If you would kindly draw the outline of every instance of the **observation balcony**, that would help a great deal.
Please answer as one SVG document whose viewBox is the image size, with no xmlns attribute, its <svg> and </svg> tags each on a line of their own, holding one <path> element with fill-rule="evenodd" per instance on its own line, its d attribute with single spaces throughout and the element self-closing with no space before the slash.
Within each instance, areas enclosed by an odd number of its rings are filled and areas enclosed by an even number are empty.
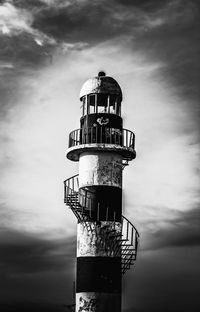
<svg viewBox="0 0 200 312">
<path fill-rule="evenodd" d="M 92 150 L 99 151 L 107 151 L 116 152 L 121 154 L 123 159 L 130 161 L 136 157 L 135 146 L 135 136 L 133 132 L 129 130 L 125 129 L 121 129 L 102 127 L 86 127 L 88 128 L 77 129 L 73 131 L 69 134 L 69 147 L 67 151 L 67 158 L 74 161 L 79 161 L 79 155 L 84 151 Z"/>
</svg>

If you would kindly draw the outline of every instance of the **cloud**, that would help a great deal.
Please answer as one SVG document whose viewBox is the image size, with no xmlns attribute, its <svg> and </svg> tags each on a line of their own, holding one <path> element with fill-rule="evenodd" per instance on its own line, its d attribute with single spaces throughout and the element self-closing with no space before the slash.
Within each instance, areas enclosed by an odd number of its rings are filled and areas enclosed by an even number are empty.
<svg viewBox="0 0 200 312">
<path fill-rule="evenodd" d="M 21 301 L 23 302 L 7 303 L 1 303 L 1 308 L 2 308 L 4 312 L 10 312 L 19 311 L 26 312 L 27 310 L 31 312 L 43 311 L 46 312 L 66 312 L 66 308 L 70 308 L 70 304 L 68 305 L 63 303 L 63 304 L 48 303 L 38 302 L 27 302 Z"/>
<path fill-rule="evenodd" d="M 47 5 L 51 7 L 58 8 L 58 7 L 60 8 L 67 7 L 74 2 L 77 4 L 80 2 L 86 1 L 84 0 L 74 0 L 76 1 L 68 0 L 42 0 L 40 1 Z"/>
<path fill-rule="evenodd" d="M 160 310 L 169 312 L 194 310 L 198 310 L 199 306 L 198 290 L 199 278 L 199 264 L 200 248 L 195 248 L 184 246 L 184 247 L 160 249 L 158 250 L 142 252 L 138 254 L 138 259 L 134 270 L 132 270 L 125 276 L 125 287 L 123 295 L 123 302 L 124 308 L 131 309 L 136 308 L 142 311 L 160 311 Z M 173 306 L 169 301 L 173 295 Z M 133 294 L 133 288 L 134 290 L 134 297 Z"/>
<path fill-rule="evenodd" d="M 2 47 L 1 52 L 1 59 L 4 59 L 8 61 L 12 60 L 16 62 L 23 59 L 27 59 L 27 64 L 30 60 L 31 56 L 35 59 L 33 62 L 37 59 L 38 55 L 39 54 L 44 56 L 44 53 L 41 49 L 39 53 L 35 43 L 39 42 L 46 45 L 48 50 L 48 45 L 50 46 L 55 45 L 56 42 L 54 38 L 48 36 L 41 31 L 36 30 L 32 26 L 34 19 L 34 15 L 32 11 L 24 8 L 19 8 L 15 6 L 12 2 L 4 2 L 0 7 L 0 17 L 1 43 Z"/>
<path fill-rule="evenodd" d="M 198 118 L 196 114 L 198 110 L 198 103 L 200 95 L 197 85 L 199 80 L 199 63 L 198 58 L 200 47 L 198 38 L 199 36 L 199 22 L 198 13 L 199 4 L 195 1 L 185 2 L 187 1 L 175 1 L 170 3 L 166 8 L 154 14 L 155 18 L 162 18 L 163 22 L 157 27 L 153 27 L 136 37 L 133 43 L 133 47 L 142 51 L 146 51 L 146 55 L 153 60 L 159 59 L 167 65 L 161 70 L 162 77 L 171 87 L 174 93 L 183 98 L 183 102 L 182 105 L 188 106 L 188 113 L 192 111 L 194 112 L 193 118 Z"/>
<path fill-rule="evenodd" d="M 54 240 L 42 239 L 40 234 L 34 236 L 29 233 L 27 233 L 20 231 L 15 231 L 8 228 L 1 228 L 1 235 L 0 244 L 2 252 L 1 260 L 1 264 L 4 268 L 3 272 L 4 276 L 20 276 L 20 277 L 24 274 L 35 274 L 43 272 L 43 273 L 51 271 L 58 272 L 58 271 L 69 270 L 69 262 L 73 263 L 72 259 L 76 258 L 75 257 L 75 253 L 74 246 L 75 242 L 74 238 L 69 237 L 64 239 L 58 239 Z"/>
<path fill-rule="evenodd" d="M 135 35 L 146 30 L 146 28 L 153 28 L 162 24 L 163 20 L 161 16 L 152 15 L 136 5 L 132 8 L 127 7 L 118 2 L 112 1 L 108 2 L 102 1 L 101 2 L 97 1 L 91 2 L 87 1 L 67 2 L 67 5 L 63 6 L 62 3 L 54 7 L 50 1 L 45 1 L 50 5 L 40 10 L 35 14 L 34 27 L 41 30 L 57 39 L 74 42 L 75 41 L 82 41 L 93 44 L 107 40 L 122 35 L 128 35 L 134 38 Z"/>
<path fill-rule="evenodd" d="M 12 2 L 6 2 L 1 5 L 0 6 L 0 28 L 2 29 L 2 33 L 5 35 L 11 36 L 16 35 L 14 36 L 19 35 L 24 32 L 33 35 L 33 37 L 38 38 L 45 40 L 49 43 L 54 44 L 55 40 L 54 39 L 49 37 L 33 28 L 32 27 L 33 22 L 34 20 L 34 16 L 32 11 L 24 8 L 19 8 L 15 6 Z"/>
<path fill-rule="evenodd" d="M 52 301 L 52 304 L 60 303 L 60 307 L 62 306 L 61 302 L 66 303 L 72 301 L 72 283 L 74 279 L 75 263 L 75 251 L 74 247 L 75 241 L 74 237 L 70 237 L 63 239 L 52 239 L 42 238 L 42 234 L 31 235 L 30 233 L 21 231 L 16 231 L 10 228 L 1 228 L 1 236 L 0 240 L 1 256 L 0 262 L 1 272 L 1 280 L 5 286 L 1 290 L 1 300 L 0 304 L 7 303 L 7 309 L 16 308 L 19 306 L 13 302 L 17 301 L 18 305 L 20 301 L 28 306 L 28 302 L 32 302 L 50 304 Z M 41 305 L 38 303 L 37 307 Z M 8 301 L 10 304 L 8 307 Z"/>
<path fill-rule="evenodd" d="M 165 210 L 166 216 L 169 215 L 166 219 L 162 217 L 162 221 L 158 222 L 157 227 L 156 225 L 157 221 L 155 219 L 153 228 L 149 231 L 143 231 L 141 235 L 141 250 L 153 250 L 171 248 L 191 247 L 194 246 L 198 247 L 200 244 L 200 236 L 199 232 L 200 222 L 200 212 L 199 207 L 192 209 L 188 211 L 170 211 L 170 209 Z M 152 221 L 152 226 L 153 224 L 153 219 Z"/>
<path fill-rule="evenodd" d="M 0 27 L 4 27 L 4 30 L 6 27 L 6 33 L 9 34 L 18 34 L 22 32 L 23 31 L 28 32 L 32 32 L 31 25 L 33 21 L 33 17 L 31 13 L 28 11 L 24 9 L 18 9 L 12 4 L 8 2 L 5 2 L 4 4 L 0 6 L 0 17 L 1 21 L 0 23 Z"/>
<path fill-rule="evenodd" d="M 16 2 L 5 3 L 1 6 L 3 19 L 2 26 L 3 27 L 1 56 L 7 64 L 11 59 L 22 68 L 28 66 L 38 66 L 52 62 L 52 57 L 60 47 L 73 45 L 73 49 L 85 48 L 89 45 L 93 46 L 103 42 L 119 38 L 122 44 L 126 44 L 128 49 L 141 54 L 153 62 L 158 60 L 166 66 L 160 67 L 161 79 L 167 81 L 178 95 L 185 98 L 184 105 L 188 105 L 186 100 L 197 101 L 192 103 L 193 107 L 192 112 L 194 118 L 198 118 L 196 113 L 198 109 L 199 90 L 198 85 L 199 76 L 198 61 L 199 50 L 198 39 L 198 3 L 194 0 L 189 2 L 183 1 L 113 1 L 107 2 L 101 1 L 66 1 L 35 1 L 24 1 L 20 0 Z M 12 39 L 4 39 L 10 35 Z"/>
<path fill-rule="evenodd" d="M 199 76 L 199 42 L 198 38 L 199 34 L 198 3 L 194 0 L 189 2 L 188 1 L 175 1 L 111 1 L 109 2 L 100 1 L 88 2 L 90 1 L 68 2 L 64 8 L 63 3 L 55 7 L 51 1 L 46 1 L 46 4 L 38 10 L 34 12 L 33 28 L 53 38 L 61 44 L 74 44 L 78 42 L 84 45 L 94 45 L 117 38 L 121 38 L 121 43 L 126 44 L 128 49 L 132 49 L 135 52 L 140 53 L 149 60 L 158 61 L 166 65 L 160 69 L 161 79 L 168 82 L 174 90 L 177 95 L 184 98 L 184 106 L 188 105 L 186 101 L 193 101 L 188 108 L 188 112 L 193 104 L 192 113 L 194 118 L 198 118 L 196 113 L 198 110 L 199 90 L 198 86 Z"/>
</svg>

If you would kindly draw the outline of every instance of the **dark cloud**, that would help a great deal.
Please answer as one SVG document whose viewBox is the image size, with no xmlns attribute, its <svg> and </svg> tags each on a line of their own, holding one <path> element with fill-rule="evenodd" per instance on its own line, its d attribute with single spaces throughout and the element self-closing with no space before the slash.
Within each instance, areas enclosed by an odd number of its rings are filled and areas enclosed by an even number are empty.
<svg viewBox="0 0 200 312">
<path fill-rule="evenodd" d="M 199 57 L 200 49 L 199 30 L 200 26 L 199 9 L 199 4 L 196 0 L 190 1 L 124 1 L 120 1 L 98 2 L 91 3 L 87 1 L 82 3 L 72 3 L 64 8 L 47 7 L 40 10 L 34 15 L 34 20 L 33 27 L 60 41 L 75 42 L 83 41 L 91 44 L 95 44 L 110 39 L 121 36 L 129 37 L 130 44 L 133 43 L 133 50 L 143 54 L 148 58 L 156 62 L 163 62 L 164 66 L 160 70 L 160 75 L 164 81 L 167 81 L 172 88 L 177 88 L 174 92 L 183 97 L 189 101 L 198 101 L 200 97 L 198 82 L 200 79 Z M 198 106 L 193 103 L 193 108 L 188 103 L 188 109 L 194 112 L 194 116 L 198 111 Z"/>
<path fill-rule="evenodd" d="M 8 63 L 12 64 L 17 70 L 24 67 L 30 67 L 33 69 L 35 69 L 42 65 L 43 61 L 49 58 L 47 56 L 50 48 L 46 45 L 44 47 L 37 44 L 34 40 L 32 34 L 22 33 L 19 35 L 14 35 L 10 36 L 2 35 L 0 37 L 0 43 L 1 59 L 2 65 Z"/>
<path fill-rule="evenodd" d="M 28 303 L 24 302 L 23 303 L 17 302 L 13 303 L 2 303 L 1 306 L 1 310 L 4 312 L 16 312 L 20 311 L 21 312 L 28 312 L 26 311 L 34 312 L 38 312 L 42 311 L 47 312 L 65 312 L 70 311 L 70 305 L 62 304 L 44 303 L 38 303 L 32 302 Z"/>
<path fill-rule="evenodd" d="M 75 242 L 74 238 L 58 239 L 45 239 L 41 238 L 41 235 L 33 235 L 9 229 L 2 228 L 0 239 L 0 248 L 1 252 L 0 263 L 1 282 L 5 285 L 1 292 L 1 303 L 15 300 L 19 300 L 38 302 L 36 301 L 42 300 L 42 302 L 54 300 L 55 298 L 66 303 L 64 293 L 70 293 L 66 295 L 66 300 L 69 300 L 72 292 L 72 282 L 74 278 L 75 262 Z"/>
<path fill-rule="evenodd" d="M 152 250 L 156 249 L 172 247 L 179 247 L 200 246 L 200 234 L 199 230 L 200 226 L 200 208 L 198 207 L 184 212 L 185 211 L 176 212 L 176 216 L 172 219 L 170 221 L 166 221 L 166 226 L 164 226 L 152 234 L 147 232 L 145 235 L 146 239 L 145 246 L 141 246 L 142 249 Z M 164 219 L 161 221 L 164 222 Z M 170 214 L 170 209 L 169 212 Z"/>
<path fill-rule="evenodd" d="M 46 6 L 44 2 L 39 0 L 14 0 L 13 3 L 16 7 L 27 9 L 31 9 L 35 10 L 39 8 L 41 9 L 42 8 Z"/>
<path fill-rule="evenodd" d="M 162 25 L 146 32 L 136 39 L 137 49 L 144 51 L 148 54 L 150 58 L 163 61 L 166 66 L 162 69 L 164 78 L 167 79 L 168 83 L 172 85 L 175 83 L 176 87 L 181 94 L 189 96 L 192 98 L 199 98 L 199 92 L 197 86 L 199 79 L 199 54 L 200 50 L 199 37 L 199 32 L 200 22 L 195 18 L 191 16 L 191 20 L 185 23 L 182 23 L 181 18 L 177 16 L 177 23 L 175 20 L 171 23 Z"/>
<path fill-rule="evenodd" d="M 135 7 L 139 8 L 138 7 L 146 11 L 154 11 L 163 7 L 170 2 L 168 1 L 170 0 L 162 0 L 164 1 L 156 0 L 116 0 L 113 2 L 126 6 Z"/>
<path fill-rule="evenodd" d="M 0 243 L 2 255 L 1 256 L 1 263 L 4 267 L 4 274 L 21 274 L 19 275 L 30 273 L 28 274 L 50 271 L 56 271 L 66 269 L 68 265 L 67 261 L 71 261 L 72 257 L 75 257 L 75 253 L 74 249 L 75 243 L 74 239 L 52 240 L 47 240 L 32 236 L 31 235 L 12 231 L 2 230 L 1 233 Z"/>
<path fill-rule="evenodd" d="M 10 36 L 0 35 L 0 91 L 1 99 L 0 106 L 1 114 L 0 119 L 4 119 L 10 107 L 20 103 L 21 94 L 24 90 L 24 81 L 22 81 L 25 76 L 28 79 L 37 75 L 37 72 L 43 67 L 51 65 L 52 57 L 51 52 L 52 48 L 47 45 L 43 46 L 39 46 L 33 39 L 32 35 L 24 33 L 19 34 L 21 35 L 16 35 Z"/>
<path fill-rule="evenodd" d="M 119 35 L 118 28 L 116 24 L 116 21 L 112 15 L 111 10 L 111 4 L 98 3 L 94 2 L 95 3 L 87 2 L 80 4 L 75 3 L 71 2 L 73 3 L 65 8 L 61 6 L 60 8 L 48 7 L 40 11 L 35 14 L 35 20 L 33 24 L 33 27 L 40 30 L 44 32 L 48 35 L 62 41 L 74 42 L 81 41 L 91 43 L 98 43 L 114 36 Z"/>
<path fill-rule="evenodd" d="M 125 278 L 124 306 L 127 307 L 128 311 L 137 311 L 137 309 L 142 312 L 147 311 L 181 312 L 192 311 L 199 311 L 200 305 L 198 292 L 199 278 L 199 266 L 200 248 L 192 249 L 194 248 L 188 247 L 170 248 L 163 250 L 157 250 L 144 252 L 140 251 L 135 267 Z"/>
<path fill-rule="evenodd" d="M 142 53 L 146 58 L 154 62 L 159 62 L 164 65 L 160 67 L 157 79 L 162 80 L 172 94 L 176 95 L 179 99 L 177 102 L 177 107 L 181 115 L 177 115 L 177 121 L 183 115 L 181 114 L 187 112 L 187 123 L 182 123 L 181 130 L 188 133 L 195 132 L 198 137 L 200 133 L 200 117 L 199 110 L 200 90 L 199 86 L 200 76 L 200 63 L 199 59 L 200 51 L 200 36 L 199 31 L 200 27 L 199 4 L 195 1 L 173 1 L 171 5 L 155 14 L 151 22 L 156 22 L 156 18 L 158 18 L 158 26 L 148 26 L 145 31 L 138 33 L 132 41 L 132 49 L 138 53 Z"/>
<path fill-rule="evenodd" d="M 198 101 L 200 96 L 198 84 L 199 78 L 199 55 L 200 49 L 199 30 L 200 26 L 199 17 L 199 5 L 197 1 L 158 1 L 154 0 L 150 1 L 125 1 L 121 0 L 115 1 L 87 1 L 81 2 L 77 1 L 65 4 L 60 2 L 53 5 L 49 5 L 41 1 L 31 1 L 17 0 L 12 3 L 18 8 L 22 7 L 31 12 L 33 18 L 33 22 L 31 26 L 33 32 L 38 32 L 46 38 L 53 38 L 57 44 L 83 42 L 94 45 L 107 40 L 121 37 L 121 44 L 128 44 L 122 38 L 129 38 L 128 48 L 130 49 L 131 45 L 133 50 L 156 62 L 163 62 L 164 66 L 160 70 L 160 77 L 170 85 L 176 89 L 174 92 L 190 101 Z M 33 34 L 23 32 L 14 36 L 1 35 L 1 59 L 5 62 L 12 62 L 20 67 L 30 67 L 34 70 L 43 64 L 49 64 L 55 47 L 46 40 L 43 45 L 39 45 L 35 42 Z M 194 104 L 192 108 L 188 103 L 188 109 L 191 109 L 196 114 L 198 106 Z"/>
</svg>

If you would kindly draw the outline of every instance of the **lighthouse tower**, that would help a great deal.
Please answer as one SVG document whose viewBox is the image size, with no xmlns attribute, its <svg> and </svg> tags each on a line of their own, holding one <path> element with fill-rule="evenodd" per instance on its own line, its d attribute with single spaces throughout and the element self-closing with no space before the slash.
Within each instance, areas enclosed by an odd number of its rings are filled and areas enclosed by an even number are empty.
<svg viewBox="0 0 200 312">
<path fill-rule="evenodd" d="M 117 81 L 103 72 L 99 72 L 97 76 L 86 81 L 83 85 L 80 93 L 81 109 L 80 128 L 71 132 L 69 136 L 69 147 L 67 151 L 67 158 L 72 161 L 79 162 L 79 174 L 64 181 L 65 190 L 64 199 L 66 204 L 70 207 L 77 219 L 77 261 L 76 284 L 76 312 L 121 312 L 121 282 L 122 276 L 130 267 L 136 259 L 138 240 L 139 234 L 134 226 L 122 213 L 122 176 L 123 170 L 128 163 L 136 157 L 134 146 L 135 137 L 133 132 L 123 128 L 123 121 L 121 115 L 122 91 Z"/>
</svg>

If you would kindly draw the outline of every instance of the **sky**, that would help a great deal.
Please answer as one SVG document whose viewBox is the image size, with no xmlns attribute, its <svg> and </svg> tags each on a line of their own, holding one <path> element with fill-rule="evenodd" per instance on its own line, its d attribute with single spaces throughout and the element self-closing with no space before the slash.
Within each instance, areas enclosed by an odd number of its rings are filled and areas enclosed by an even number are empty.
<svg viewBox="0 0 200 312">
<path fill-rule="evenodd" d="M 0 232 L 0 306 L 3 311 L 40 311 L 67 311 L 73 299 L 73 282 L 75 278 L 76 238 L 76 220 L 70 209 L 63 204 L 63 181 L 78 172 L 78 164 L 69 161 L 65 158 L 69 132 L 79 127 L 80 109 L 79 94 L 82 84 L 89 78 L 97 75 L 98 71 L 103 70 L 118 81 L 123 91 L 122 107 L 124 127 L 135 132 L 137 157 L 123 171 L 123 214 L 133 222 L 140 234 L 140 245 L 136 264 L 123 278 L 123 312 L 150 312 L 154 311 L 171 312 L 197 311 L 199 307 L 200 254 L 199 165 L 200 144 L 199 83 L 200 79 L 199 0 L 193 0 L 92 0 L 12 0 L 0 2 L 0 168 Z"/>
</svg>

